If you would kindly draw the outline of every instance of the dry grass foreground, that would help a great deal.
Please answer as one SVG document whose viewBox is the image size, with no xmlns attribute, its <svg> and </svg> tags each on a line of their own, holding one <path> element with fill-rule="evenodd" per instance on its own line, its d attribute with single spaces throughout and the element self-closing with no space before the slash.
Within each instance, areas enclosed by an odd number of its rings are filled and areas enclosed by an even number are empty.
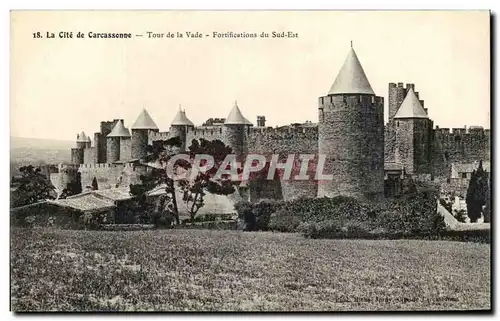
<svg viewBox="0 0 500 321">
<path fill-rule="evenodd" d="M 355 240 L 317 240 L 305 239 L 298 235 L 282 233 L 193 230 L 163 230 L 120 232 L 73 231 L 11 229 L 11 285 L 12 309 L 16 311 L 29 310 L 99 311 L 110 310 L 140 311 L 149 310 L 161 311 L 184 310 L 190 311 L 221 310 L 241 311 L 316 310 L 421 310 L 490 309 L 490 246 L 486 244 L 438 241 L 403 240 L 389 241 Z"/>
</svg>

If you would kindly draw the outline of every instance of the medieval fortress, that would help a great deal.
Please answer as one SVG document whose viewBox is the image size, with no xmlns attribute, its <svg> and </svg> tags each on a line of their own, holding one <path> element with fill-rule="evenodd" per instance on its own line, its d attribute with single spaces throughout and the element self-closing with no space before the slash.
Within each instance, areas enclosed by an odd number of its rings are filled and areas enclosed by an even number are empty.
<svg viewBox="0 0 500 321">
<path fill-rule="evenodd" d="M 129 130 L 122 119 L 101 122 L 100 129 L 92 138 L 83 132 L 78 135 L 75 148 L 71 149 L 71 165 L 59 165 L 58 172 L 50 174 L 52 182 L 60 190 L 80 172 L 83 188 L 90 186 L 94 176 L 99 184 L 99 189 L 123 187 L 138 181 L 140 173 L 146 169 L 140 161 L 146 154 L 147 145 L 156 140 L 163 140 L 178 136 L 184 143 L 182 148 L 187 148 L 193 139 L 204 138 L 210 140 L 219 139 L 232 148 L 235 154 L 321 154 L 326 156 L 324 172 L 335 177 L 330 181 L 283 181 L 268 188 L 268 192 L 258 194 L 255 198 L 272 197 L 286 200 L 302 196 L 313 197 L 343 195 L 371 199 L 397 193 L 401 178 L 408 175 L 424 180 L 436 180 L 445 184 L 451 184 L 450 178 L 452 165 L 490 160 L 490 130 L 472 126 L 468 128 L 443 128 L 435 127 L 414 84 L 389 83 L 388 88 L 389 121 L 384 125 L 384 98 L 375 94 L 355 52 L 352 47 L 328 93 L 318 99 L 318 123 L 309 122 L 273 128 L 265 126 L 265 116 L 257 116 L 256 126 L 245 118 L 236 102 L 226 118 L 211 118 L 200 126 L 195 126 L 189 119 L 185 111 L 179 109 L 168 132 L 161 132 L 147 111 L 143 109 Z"/>
</svg>

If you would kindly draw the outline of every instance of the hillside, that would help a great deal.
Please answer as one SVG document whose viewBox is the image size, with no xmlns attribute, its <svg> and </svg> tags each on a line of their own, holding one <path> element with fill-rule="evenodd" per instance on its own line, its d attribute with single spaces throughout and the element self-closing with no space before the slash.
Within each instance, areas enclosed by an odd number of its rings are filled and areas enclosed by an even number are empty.
<svg viewBox="0 0 500 321">
<path fill-rule="evenodd" d="M 10 166 L 12 175 L 14 175 L 18 167 L 25 165 L 59 164 L 60 163 L 69 162 L 71 155 L 70 149 L 75 146 L 75 142 L 71 141 L 33 138 L 15 137 L 11 137 L 10 144 Z"/>
</svg>

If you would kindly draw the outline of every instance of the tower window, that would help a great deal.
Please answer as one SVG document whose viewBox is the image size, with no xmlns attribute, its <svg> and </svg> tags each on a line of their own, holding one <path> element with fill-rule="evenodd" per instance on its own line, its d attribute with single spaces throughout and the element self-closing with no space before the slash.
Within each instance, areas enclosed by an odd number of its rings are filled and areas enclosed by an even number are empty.
<svg viewBox="0 0 500 321">
<path fill-rule="evenodd" d="M 395 122 L 397 123 L 397 127 L 399 127 L 399 121 Z"/>
</svg>

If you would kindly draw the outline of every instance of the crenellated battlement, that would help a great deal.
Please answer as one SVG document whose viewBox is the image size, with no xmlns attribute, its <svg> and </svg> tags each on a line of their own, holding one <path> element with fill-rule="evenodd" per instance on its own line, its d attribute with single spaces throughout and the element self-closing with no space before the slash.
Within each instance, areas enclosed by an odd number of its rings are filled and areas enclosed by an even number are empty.
<svg viewBox="0 0 500 321">
<path fill-rule="evenodd" d="M 288 126 L 275 128 L 270 127 L 260 128 L 251 128 L 250 131 L 249 136 L 259 136 L 266 137 L 270 139 L 293 139 L 303 137 L 317 137 L 318 130 L 318 126 L 304 127 L 297 127 Z"/>
<path fill-rule="evenodd" d="M 164 140 L 168 140 L 166 139 L 170 138 L 170 132 L 156 132 L 150 131 L 149 134 L 149 141 Z"/>
<path fill-rule="evenodd" d="M 193 135 L 197 137 L 204 136 L 211 136 L 218 135 L 222 134 L 223 130 L 223 126 L 219 126 L 215 128 L 196 128 L 198 127 L 192 128 L 188 128 L 187 134 Z"/>
<path fill-rule="evenodd" d="M 135 166 L 131 163 L 116 164 L 112 163 L 98 163 L 96 164 L 80 164 L 78 168 L 81 169 L 102 169 L 121 168 L 132 168 Z"/>
<path fill-rule="evenodd" d="M 337 107 L 343 106 L 347 106 L 346 104 L 348 100 L 355 100 L 360 102 L 362 106 L 369 106 L 369 104 L 384 104 L 384 97 L 371 95 L 361 94 L 354 94 L 356 95 L 348 94 L 342 95 L 331 95 L 320 97 L 318 98 L 320 108 L 333 105 Z"/>
<path fill-rule="evenodd" d="M 490 129 L 485 129 L 481 127 L 448 128 L 439 128 L 437 125 L 434 131 L 438 134 L 444 136 L 453 136 L 451 137 L 460 136 L 464 136 L 468 135 L 480 137 L 487 136 L 489 136 L 491 132 Z"/>
</svg>

